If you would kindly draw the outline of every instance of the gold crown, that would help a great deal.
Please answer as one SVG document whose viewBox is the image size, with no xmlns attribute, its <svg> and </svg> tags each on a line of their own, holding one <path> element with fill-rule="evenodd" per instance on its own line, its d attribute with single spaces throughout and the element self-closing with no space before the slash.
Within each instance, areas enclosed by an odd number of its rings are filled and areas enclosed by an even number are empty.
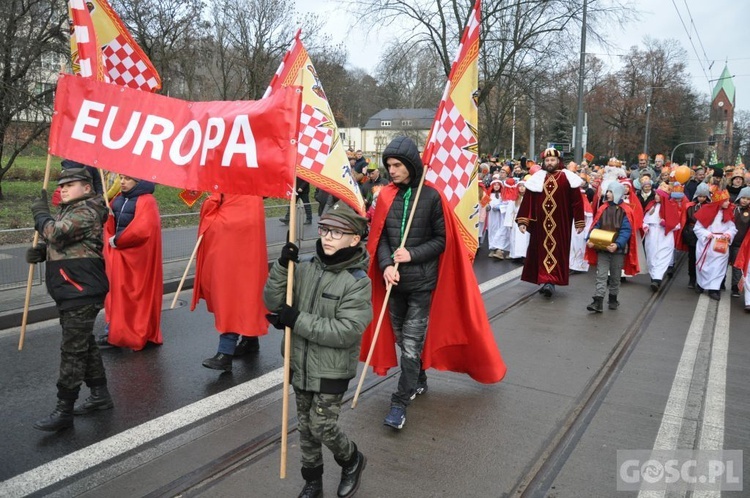
<svg viewBox="0 0 750 498">
<path fill-rule="evenodd" d="M 729 192 L 725 189 L 720 189 L 722 190 L 716 189 L 712 194 L 711 198 L 712 202 L 722 202 L 730 198 Z"/>
</svg>

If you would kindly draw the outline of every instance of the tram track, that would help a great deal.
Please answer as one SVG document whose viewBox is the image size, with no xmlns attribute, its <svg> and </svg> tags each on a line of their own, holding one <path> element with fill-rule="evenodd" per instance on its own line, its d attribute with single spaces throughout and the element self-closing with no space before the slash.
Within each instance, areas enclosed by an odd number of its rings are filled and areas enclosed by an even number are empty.
<svg viewBox="0 0 750 498">
<path fill-rule="evenodd" d="M 197 496 L 209 488 L 217 481 L 232 474 L 278 450 L 281 439 L 281 424 L 280 424 L 215 459 L 144 495 L 144 498 L 171 497 L 175 496 L 184 497 Z M 385 376 L 372 378 L 363 385 L 362 394 L 364 394 L 397 375 L 398 371 Z M 297 431 L 297 420 L 295 416 L 289 423 L 289 435 Z M 345 404 L 353 398 L 355 392 L 349 391 L 344 398 Z M 289 396 L 293 395 L 290 390 Z"/>
<path fill-rule="evenodd" d="M 170 482 L 147 494 L 144 498 L 153 498 L 178 496 L 186 498 L 201 495 L 216 482 L 272 454 L 278 450 L 281 439 L 281 423 L 273 428 L 206 464 Z M 524 294 L 507 304 L 487 312 L 490 323 L 497 320 L 510 311 L 526 303 L 537 294 L 536 290 Z M 399 371 L 394 369 L 394 372 L 382 377 L 373 377 L 363 385 L 361 396 L 376 388 L 381 384 L 398 375 Z M 289 422 L 289 435 L 297 431 L 297 421 L 296 417 Z M 354 392 L 350 391 L 344 396 L 344 405 L 353 399 Z M 514 279 L 499 286 L 504 287 L 518 280 Z"/>
<path fill-rule="evenodd" d="M 660 290 L 653 294 L 619 339 L 576 402 L 563 423 L 539 452 L 511 491 L 503 496 L 508 497 L 537 498 L 546 497 L 557 476 L 567 461 L 591 422 L 657 311 L 675 280 L 672 276 L 666 279 Z M 672 275 L 677 275 L 687 256 L 683 254 L 676 259 Z"/>
</svg>

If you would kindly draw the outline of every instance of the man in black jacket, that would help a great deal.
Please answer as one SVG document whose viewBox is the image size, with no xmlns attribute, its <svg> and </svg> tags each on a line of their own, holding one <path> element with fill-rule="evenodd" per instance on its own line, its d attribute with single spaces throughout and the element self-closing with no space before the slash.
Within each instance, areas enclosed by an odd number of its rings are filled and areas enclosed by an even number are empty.
<svg viewBox="0 0 750 498">
<path fill-rule="evenodd" d="M 426 376 L 421 367 L 421 356 L 427 331 L 432 294 L 437 284 L 438 272 L 438 260 L 445 248 L 446 238 L 445 221 L 439 192 L 429 186 L 423 186 L 419 199 L 415 199 L 424 168 L 417 148 L 413 141 L 406 137 L 396 137 L 383 151 L 383 162 L 398 191 L 386 216 L 384 227 L 378 243 L 377 258 L 386 286 L 394 286 L 389 298 L 390 318 L 396 340 L 401 352 L 400 362 L 401 372 L 397 390 L 392 396 L 390 410 L 383 423 L 397 429 L 403 428 L 406 418 L 406 408 L 415 396 L 427 392 Z M 405 228 L 412 208 L 415 210 L 409 233 L 405 235 Z"/>
</svg>

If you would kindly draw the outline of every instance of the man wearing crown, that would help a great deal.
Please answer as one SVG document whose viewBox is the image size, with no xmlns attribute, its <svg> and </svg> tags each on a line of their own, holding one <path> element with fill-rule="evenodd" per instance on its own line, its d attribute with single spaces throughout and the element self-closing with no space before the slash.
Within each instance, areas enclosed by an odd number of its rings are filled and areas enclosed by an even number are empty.
<svg viewBox="0 0 750 498">
<path fill-rule="evenodd" d="M 575 173 L 563 168 L 560 151 L 550 147 L 543 152 L 543 168 L 533 174 L 526 184 L 527 192 L 521 204 L 516 219 L 521 232 L 530 231 L 530 242 L 521 279 L 528 282 L 542 284 L 539 292 L 546 297 L 551 297 L 557 285 L 568 285 L 571 236 L 573 225 L 577 233 L 581 233 L 585 226 L 583 200 L 579 190 L 584 180 Z"/>
</svg>

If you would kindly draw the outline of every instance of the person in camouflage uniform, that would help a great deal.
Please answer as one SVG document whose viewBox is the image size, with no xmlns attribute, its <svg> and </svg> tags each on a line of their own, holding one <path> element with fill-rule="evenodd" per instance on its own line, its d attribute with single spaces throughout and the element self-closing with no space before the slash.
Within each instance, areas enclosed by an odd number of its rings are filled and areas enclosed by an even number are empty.
<svg viewBox="0 0 750 498">
<path fill-rule="evenodd" d="M 26 259 L 31 264 L 46 261 L 46 283 L 49 294 L 54 300 L 58 309 L 62 331 L 60 371 L 57 383 L 58 399 L 56 408 L 48 417 L 36 422 L 34 428 L 46 431 L 58 431 L 73 426 L 73 415 L 111 408 L 113 403 L 108 391 L 105 371 L 100 353 L 92 332 L 95 320 L 109 288 L 103 262 L 103 227 L 108 211 L 101 196 L 93 191 L 91 174 L 84 168 L 73 168 L 62 171 L 58 184 L 61 188 L 61 203 L 56 217 L 51 216 L 46 190 L 42 190 L 40 198 L 33 202 L 31 208 L 36 228 L 44 242 L 27 250 Z M 81 404 L 74 406 L 83 381 L 91 388 L 91 396 Z"/>
<path fill-rule="evenodd" d="M 365 456 L 340 428 L 337 422 L 348 383 L 356 375 L 362 334 L 372 319 L 371 282 L 366 273 L 370 259 L 361 240 L 367 230 L 367 220 L 340 201 L 320 218 L 318 232 L 320 236 L 316 246 L 316 255 L 294 266 L 293 307 L 285 303 L 289 261 L 297 261 L 298 248 L 290 242 L 284 246 L 279 260 L 272 267 L 263 293 L 267 309 L 276 312 L 267 316 L 275 328 L 284 329 L 285 325 L 292 329 L 290 362 L 296 401 L 303 477 L 306 483 L 299 497 L 310 498 L 321 496 L 323 468 L 322 444 L 329 448 L 343 471 L 337 493 L 339 497 L 352 497 L 359 487 L 361 474 L 366 464 Z"/>
</svg>

